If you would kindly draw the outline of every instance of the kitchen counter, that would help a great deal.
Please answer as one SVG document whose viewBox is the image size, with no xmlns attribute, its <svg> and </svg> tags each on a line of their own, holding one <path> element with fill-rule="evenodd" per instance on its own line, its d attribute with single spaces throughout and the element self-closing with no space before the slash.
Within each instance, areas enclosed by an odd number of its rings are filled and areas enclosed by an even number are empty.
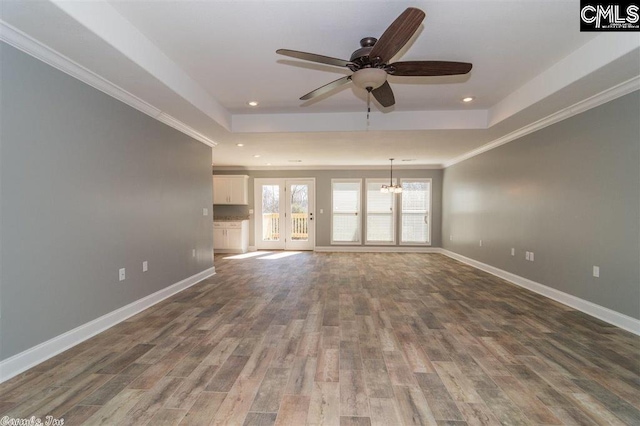
<svg viewBox="0 0 640 426">
<path fill-rule="evenodd" d="M 249 220 L 251 216 L 248 215 L 244 216 L 214 216 L 213 221 L 216 222 L 225 222 L 238 221 Z"/>
</svg>

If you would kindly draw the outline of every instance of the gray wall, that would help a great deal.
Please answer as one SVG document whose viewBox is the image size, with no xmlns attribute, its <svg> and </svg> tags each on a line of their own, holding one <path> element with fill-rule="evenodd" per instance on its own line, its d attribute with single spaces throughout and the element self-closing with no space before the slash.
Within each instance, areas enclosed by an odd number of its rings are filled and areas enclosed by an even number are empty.
<svg viewBox="0 0 640 426">
<path fill-rule="evenodd" d="M 206 218 L 201 210 L 212 205 L 211 152 L 210 148 L 53 68 L 4 44 L 0 44 L 2 68 L 1 161 L 1 207 L 0 358 L 4 359 L 213 266 L 211 210 Z M 126 267 L 126 281 L 118 282 L 118 268 Z M 149 261 L 149 272 L 142 273 L 143 260 Z M 192 248 L 198 255 L 192 258 Z"/>
<path fill-rule="evenodd" d="M 446 169 L 443 184 L 443 246 L 447 249 L 636 318 L 640 318 L 640 94 L 636 92 L 578 115 Z M 600 279 L 592 276 L 592 265 L 600 266 Z M 535 252 L 534 262 L 525 261 L 525 251 Z M 516 248 L 516 257 L 509 255 L 512 247 Z"/>
<path fill-rule="evenodd" d="M 316 246 L 331 246 L 331 225 L 331 178 L 362 178 L 364 183 L 365 178 L 389 178 L 389 170 L 300 170 L 294 171 L 290 170 L 284 171 L 218 171 L 214 169 L 214 174 L 244 174 L 250 176 L 249 184 L 250 206 L 215 206 L 215 215 L 225 215 L 248 214 L 248 209 L 254 209 L 254 195 L 253 178 L 316 178 Z M 441 228 L 442 170 L 419 169 L 411 170 L 394 170 L 393 178 L 432 178 L 432 200 L 431 247 L 441 247 Z M 253 215 L 250 221 L 250 245 L 255 245 Z M 320 209 L 324 209 L 324 213 L 320 215 Z M 363 207 L 364 205 L 364 187 L 363 189 Z"/>
</svg>

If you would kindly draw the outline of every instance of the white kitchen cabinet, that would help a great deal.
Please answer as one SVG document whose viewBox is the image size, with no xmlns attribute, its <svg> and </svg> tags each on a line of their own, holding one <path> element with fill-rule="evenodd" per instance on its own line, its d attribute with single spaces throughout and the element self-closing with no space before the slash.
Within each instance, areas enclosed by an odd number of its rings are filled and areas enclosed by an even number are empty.
<svg viewBox="0 0 640 426">
<path fill-rule="evenodd" d="M 248 184 L 249 176 L 243 175 L 215 175 L 213 178 L 213 204 L 222 205 L 247 205 L 249 200 L 248 193 Z"/>
<path fill-rule="evenodd" d="M 227 253 L 247 253 L 249 241 L 249 220 L 243 220 L 241 221 L 226 221 L 214 222 L 214 229 L 213 233 L 214 241 L 214 252 Z"/>
</svg>

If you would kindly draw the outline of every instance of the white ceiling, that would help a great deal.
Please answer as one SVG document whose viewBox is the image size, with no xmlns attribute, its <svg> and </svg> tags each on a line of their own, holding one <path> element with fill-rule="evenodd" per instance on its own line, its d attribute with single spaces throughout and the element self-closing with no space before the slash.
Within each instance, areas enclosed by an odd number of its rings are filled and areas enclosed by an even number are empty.
<svg viewBox="0 0 640 426">
<path fill-rule="evenodd" d="M 218 144 L 214 149 L 214 166 L 273 167 L 320 167 L 385 166 L 389 157 L 415 160 L 404 164 L 425 167 L 443 165 L 473 150 L 612 87 L 638 77 L 640 73 L 640 35 L 629 33 L 579 33 L 579 1 L 327 1 L 93 1 L 75 2 L 53 0 L 19 1 L 3 0 L 2 21 L 109 81 L 152 107 Z M 396 60 L 445 60 L 473 62 L 470 75 L 435 78 L 390 77 L 397 105 L 386 110 L 373 103 L 370 125 L 366 128 L 366 94 L 350 85 L 330 95 L 307 103 L 297 100 L 302 95 L 350 72 L 346 70 L 294 60 L 274 53 L 280 47 L 348 59 L 362 37 L 378 37 L 407 6 L 420 7 L 427 15 L 421 27 Z M 476 97 L 470 105 L 459 100 L 466 96 Z M 256 109 L 246 105 L 251 99 L 261 102 Z"/>
</svg>

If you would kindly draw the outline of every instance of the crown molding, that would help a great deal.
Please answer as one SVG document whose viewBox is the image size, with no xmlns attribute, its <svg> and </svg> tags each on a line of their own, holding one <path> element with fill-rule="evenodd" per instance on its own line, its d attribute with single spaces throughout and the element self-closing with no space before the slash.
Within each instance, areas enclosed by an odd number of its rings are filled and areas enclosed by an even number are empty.
<svg viewBox="0 0 640 426">
<path fill-rule="evenodd" d="M 191 127 L 178 120 L 171 116 L 163 112 L 162 112 L 155 117 L 159 121 L 166 124 L 183 133 L 213 148 L 217 145 L 217 143 L 208 138 Z"/>
<path fill-rule="evenodd" d="M 0 40 L 33 57 L 65 73 L 126 104 L 175 129 L 211 147 L 215 147 L 218 144 L 179 120 L 163 112 L 159 109 L 109 81 L 67 57 L 0 19 Z"/>
<path fill-rule="evenodd" d="M 284 171 L 307 170 L 316 170 L 320 171 L 329 170 L 389 170 L 389 165 L 370 165 L 348 166 L 343 165 L 329 166 L 245 166 L 217 166 L 214 162 L 213 167 L 213 171 Z M 395 170 L 439 170 L 444 168 L 443 164 L 429 164 L 431 165 L 395 166 L 392 168 Z"/>
<path fill-rule="evenodd" d="M 443 164 L 443 167 L 446 168 L 513 141 L 534 132 L 586 111 L 635 91 L 640 90 L 640 76 L 635 77 L 590 97 L 575 104 L 558 111 L 548 116 L 486 144 L 476 149 L 470 151 Z"/>
</svg>

